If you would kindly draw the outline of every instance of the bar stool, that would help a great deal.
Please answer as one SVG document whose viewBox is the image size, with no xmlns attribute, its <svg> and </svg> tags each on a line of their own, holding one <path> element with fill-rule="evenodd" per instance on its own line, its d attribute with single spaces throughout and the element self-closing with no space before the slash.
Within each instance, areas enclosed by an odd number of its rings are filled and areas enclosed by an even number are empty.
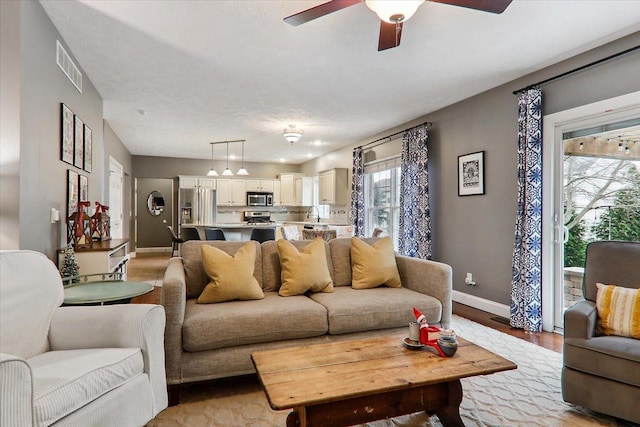
<svg viewBox="0 0 640 427">
<path fill-rule="evenodd" d="M 270 240 L 275 240 L 275 227 L 257 227 L 252 229 L 250 240 L 258 241 L 260 243 Z"/>
<path fill-rule="evenodd" d="M 223 230 L 218 228 L 206 228 L 204 229 L 205 233 L 205 239 L 208 241 L 212 240 L 216 240 L 225 241 L 226 239 Z"/>
<path fill-rule="evenodd" d="M 195 240 L 201 240 L 200 236 L 197 229 L 194 227 L 183 227 L 181 230 L 180 237 L 184 240 L 182 241 Z"/>
<path fill-rule="evenodd" d="M 176 235 L 175 231 L 174 231 L 172 226 L 167 226 L 167 228 L 171 234 L 172 240 L 172 257 L 174 256 L 178 256 L 180 252 L 179 249 L 179 245 L 184 242 L 184 240 Z"/>
</svg>

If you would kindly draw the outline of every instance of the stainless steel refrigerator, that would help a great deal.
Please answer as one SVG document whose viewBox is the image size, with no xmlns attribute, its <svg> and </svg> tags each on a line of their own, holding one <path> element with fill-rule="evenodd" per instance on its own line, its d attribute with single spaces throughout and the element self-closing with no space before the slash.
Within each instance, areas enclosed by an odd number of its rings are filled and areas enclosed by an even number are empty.
<svg viewBox="0 0 640 427">
<path fill-rule="evenodd" d="M 216 221 L 216 190 L 207 188 L 182 188 L 179 192 L 179 204 L 180 208 L 179 221 L 179 225 L 213 225 Z"/>
</svg>

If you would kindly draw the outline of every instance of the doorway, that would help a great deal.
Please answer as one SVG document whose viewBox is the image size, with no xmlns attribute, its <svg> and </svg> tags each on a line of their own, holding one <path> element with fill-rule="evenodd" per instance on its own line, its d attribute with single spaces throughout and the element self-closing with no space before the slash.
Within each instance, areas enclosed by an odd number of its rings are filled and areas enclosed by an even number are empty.
<svg viewBox="0 0 640 427">
<path fill-rule="evenodd" d="M 122 165 L 112 157 L 110 155 L 109 162 L 109 207 L 110 223 L 111 227 L 110 232 L 112 238 L 119 239 L 123 238 L 123 211 L 124 189 L 124 170 Z"/>
<path fill-rule="evenodd" d="M 544 117 L 543 142 L 543 219 L 543 251 L 542 255 L 543 303 L 543 330 L 562 332 L 565 305 L 570 305 L 572 298 L 565 298 L 565 293 L 580 298 L 582 278 L 582 266 L 565 269 L 565 263 L 576 264 L 584 261 L 575 255 L 584 250 L 583 244 L 585 240 L 607 238 L 594 228 L 602 223 L 607 205 L 613 206 L 616 198 L 614 190 L 622 188 L 615 177 L 627 171 L 620 159 L 633 160 L 640 149 L 640 141 L 635 142 L 635 126 L 640 126 L 640 91 L 631 94 L 553 114 Z M 581 181 L 583 186 L 570 185 Z M 566 260 L 567 255 L 571 255 L 574 259 Z M 593 179 L 596 174 L 602 175 L 597 179 Z M 621 142 L 622 150 L 617 149 Z M 565 284 L 565 272 L 568 278 Z"/>
<path fill-rule="evenodd" d="M 173 221 L 173 179 L 147 178 L 136 178 L 135 184 L 136 192 L 135 198 L 136 202 L 135 210 L 136 226 L 136 251 L 140 252 L 171 251 L 172 241 L 167 226 L 172 225 Z"/>
</svg>

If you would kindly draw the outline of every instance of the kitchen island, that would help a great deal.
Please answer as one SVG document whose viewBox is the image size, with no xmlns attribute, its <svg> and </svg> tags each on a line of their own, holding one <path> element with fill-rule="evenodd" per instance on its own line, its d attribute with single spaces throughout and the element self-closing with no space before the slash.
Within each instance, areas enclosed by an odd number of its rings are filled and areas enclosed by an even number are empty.
<svg viewBox="0 0 640 427">
<path fill-rule="evenodd" d="M 301 237 L 303 228 L 309 228 L 323 230 L 334 228 L 349 228 L 350 224 L 326 223 L 321 223 L 305 221 L 282 221 L 284 222 L 260 223 L 249 223 L 245 222 L 229 223 L 216 223 L 205 225 L 193 225 L 187 224 L 180 226 L 183 228 L 196 228 L 202 240 L 205 240 L 204 228 L 218 228 L 223 230 L 227 241 L 246 241 L 250 240 L 251 232 L 254 228 L 276 227 L 276 239 L 282 239 L 281 226 L 292 225 L 298 226 Z M 344 235 L 340 237 L 348 237 Z"/>
</svg>

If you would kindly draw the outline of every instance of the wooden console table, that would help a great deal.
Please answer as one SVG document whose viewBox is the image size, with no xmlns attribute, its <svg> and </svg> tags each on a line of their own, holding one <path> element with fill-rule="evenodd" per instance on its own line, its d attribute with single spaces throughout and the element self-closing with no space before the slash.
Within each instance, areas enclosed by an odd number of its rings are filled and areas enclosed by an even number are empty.
<svg viewBox="0 0 640 427">
<path fill-rule="evenodd" d="M 128 247 L 129 239 L 112 239 L 110 240 L 93 242 L 92 247 L 88 248 L 74 248 L 74 251 L 80 272 L 79 274 L 84 275 L 103 273 L 121 273 L 126 280 L 126 264 L 129 259 Z M 64 249 L 58 250 L 58 266 L 62 265 L 64 258 Z"/>
</svg>

